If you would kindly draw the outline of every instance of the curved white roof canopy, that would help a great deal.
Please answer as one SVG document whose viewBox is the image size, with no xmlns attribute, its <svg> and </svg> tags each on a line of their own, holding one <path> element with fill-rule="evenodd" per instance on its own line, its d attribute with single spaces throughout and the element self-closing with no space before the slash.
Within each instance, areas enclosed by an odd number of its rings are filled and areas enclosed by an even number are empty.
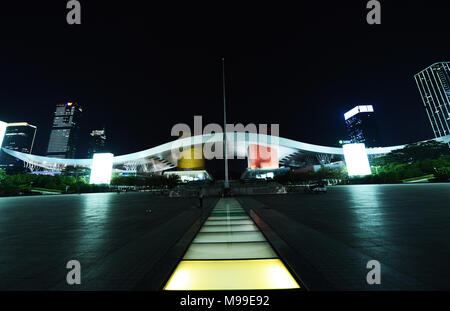
<svg viewBox="0 0 450 311">
<path fill-rule="evenodd" d="M 264 146 L 278 146 L 278 156 L 280 161 L 294 154 L 301 152 L 307 152 L 320 154 L 343 155 L 343 149 L 336 147 L 329 147 L 300 142 L 289 139 L 269 135 L 239 132 L 228 132 L 227 136 L 229 152 L 235 156 L 241 158 L 246 158 L 249 144 L 256 144 Z M 177 149 L 203 145 L 209 143 L 221 143 L 223 138 L 223 133 L 216 134 L 207 134 L 179 139 L 148 149 L 142 151 L 114 157 L 113 164 L 115 167 L 122 166 L 134 166 L 152 163 L 156 171 L 164 170 L 172 168 L 177 165 L 177 160 L 171 151 Z M 2 150 L 8 154 L 17 158 L 29 164 L 47 169 L 60 169 L 66 166 L 73 166 L 90 167 L 93 159 L 65 159 L 48 157 L 22 153 L 4 148 Z M 398 146 L 371 148 L 367 148 L 368 155 L 377 155 L 386 154 L 394 150 L 405 147 L 405 145 Z M 436 139 L 436 140 L 447 143 L 450 143 L 450 135 Z"/>
</svg>

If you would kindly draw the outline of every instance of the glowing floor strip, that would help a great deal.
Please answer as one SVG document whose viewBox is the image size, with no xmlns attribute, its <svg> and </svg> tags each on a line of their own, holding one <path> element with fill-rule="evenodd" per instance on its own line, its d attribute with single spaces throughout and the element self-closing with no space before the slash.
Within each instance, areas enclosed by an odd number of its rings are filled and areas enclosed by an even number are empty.
<svg viewBox="0 0 450 311">
<path fill-rule="evenodd" d="M 284 265 L 258 228 L 236 200 L 231 198 L 226 198 L 220 200 L 202 227 L 173 273 L 163 290 L 242 290 L 275 289 L 291 289 L 300 287 Z"/>
</svg>

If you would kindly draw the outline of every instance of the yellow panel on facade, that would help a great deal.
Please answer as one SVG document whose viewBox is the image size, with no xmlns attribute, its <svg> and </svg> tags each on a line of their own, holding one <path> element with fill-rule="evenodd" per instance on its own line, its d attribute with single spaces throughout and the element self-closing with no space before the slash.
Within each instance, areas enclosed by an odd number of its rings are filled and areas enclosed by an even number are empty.
<svg viewBox="0 0 450 311">
<path fill-rule="evenodd" d="M 205 168 L 205 160 L 203 154 L 203 148 L 201 147 L 195 147 L 197 148 L 192 148 L 185 150 L 180 154 L 180 158 L 177 165 L 179 169 L 184 170 L 204 170 Z"/>
<path fill-rule="evenodd" d="M 164 290 L 251 290 L 274 289 L 295 289 L 300 287 L 281 261 L 280 259 L 261 259 L 259 260 L 229 260 L 181 261 L 164 288 Z"/>
</svg>

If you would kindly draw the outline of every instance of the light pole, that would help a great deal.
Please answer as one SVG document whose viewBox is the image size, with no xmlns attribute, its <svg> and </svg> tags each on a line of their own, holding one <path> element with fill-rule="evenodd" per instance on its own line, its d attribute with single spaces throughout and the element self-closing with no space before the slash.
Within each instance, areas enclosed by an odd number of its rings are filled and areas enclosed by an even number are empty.
<svg viewBox="0 0 450 311">
<path fill-rule="evenodd" d="M 222 60 L 222 65 L 223 93 L 223 101 L 224 121 L 224 128 L 223 141 L 224 149 L 225 169 L 225 180 L 224 185 L 225 189 L 229 188 L 228 167 L 228 161 L 227 146 L 226 127 L 227 123 L 226 118 L 226 95 L 225 90 L 226 92 L 225 83 L 225 62 L 223 57 Z"/>
</svg>

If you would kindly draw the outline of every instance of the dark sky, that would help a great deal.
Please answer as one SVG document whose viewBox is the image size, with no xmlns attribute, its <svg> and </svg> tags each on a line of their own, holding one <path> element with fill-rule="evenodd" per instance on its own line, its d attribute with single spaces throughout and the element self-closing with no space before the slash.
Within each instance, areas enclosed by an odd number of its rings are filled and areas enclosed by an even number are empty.
<svg viewBox="0 0 450 311">
<path fill-rule="evenodd" d="M 222 122 L 221 57 L 226 57 L 228 94 L 228 123 L 280 123 L 280 136 L 300 141 L 324 145 L 335 145 L 345 134 L 343 113 L 357 105 L 370 104 L 374 106 L 385 145 L 401 144 L 431 138 L 432 133 L 413 78 L 414 74 L 436 61 L 449 61 L 450 47 L 448 20 L 449 5 L 435 1 L 402 2 L 395 5 L 382 0 L 382 25 L 370 26 L 366 23 L 366 1 L 313 1 L 321 4 L 312 5 L 300 0 L 291 4 L 275 1 L 265 4 L 258 2 L 245 6 L 213 1 L 196 5 L 169 2 L 164 6 L 149 5 L 154 1 L 82 1 L 82 26 L 66 25 L 66 0 L 54 1 L 34 1 L 9 7 L 2 5 L 0 24 L 0 119 L 8 122 L 25 121 L 38 126 L 35 153 L 45 154 L 55 103 L 77 100 L 84 108 L 84 136 L 90 130 L 105 125 L 112 152 L 117 155 L 142 150 L 171 140 L 170 131 L 174 124 L 181 122 L 193 125 L 193 115 L 202 115 L 205 123 Z"/>
</svg>

